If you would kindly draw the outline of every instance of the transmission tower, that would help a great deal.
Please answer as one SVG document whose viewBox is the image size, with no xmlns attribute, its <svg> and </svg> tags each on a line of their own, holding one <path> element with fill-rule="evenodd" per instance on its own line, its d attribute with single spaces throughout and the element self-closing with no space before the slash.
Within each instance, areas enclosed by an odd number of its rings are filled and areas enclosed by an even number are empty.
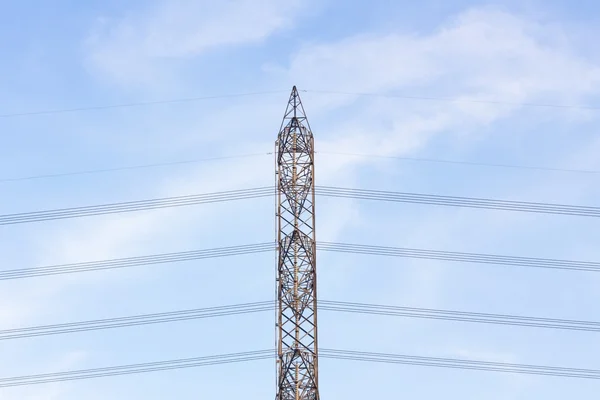
<svg viewBox="0 0 600 400">
<path fill-rule="evenodd" d="M 277 181 L 278 257 L 278 317 L 277 400 L 319 400 L 318 379 L 316 255 L 315 236 L 314 147 L 313 135 L 297 90 L 294 85 L 286 110 L 276 144 Z"/>
</svg>

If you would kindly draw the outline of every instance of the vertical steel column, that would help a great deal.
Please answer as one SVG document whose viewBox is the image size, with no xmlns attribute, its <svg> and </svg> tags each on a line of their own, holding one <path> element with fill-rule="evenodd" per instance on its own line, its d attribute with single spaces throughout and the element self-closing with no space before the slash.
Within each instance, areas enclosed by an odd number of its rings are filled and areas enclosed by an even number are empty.
<svg viewBox="0 0 600 400">
<path fill-rule="evenodd" d="M 278 218 L 278 319 L 277 400 L 319 400 L 318 380 L 317 306 L 315 227 L 314 154 L 314 140 L 297 90 L 294 85 L 286 110 L 276 144 Z"/>
</svg>

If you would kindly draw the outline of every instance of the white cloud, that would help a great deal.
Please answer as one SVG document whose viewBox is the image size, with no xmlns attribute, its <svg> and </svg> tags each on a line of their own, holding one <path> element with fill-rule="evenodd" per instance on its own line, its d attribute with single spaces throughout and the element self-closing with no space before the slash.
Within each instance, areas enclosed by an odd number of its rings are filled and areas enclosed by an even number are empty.
<svg viewBox="0 0 600 400">
<path fill-rule="evenodd" d="M 309 114 L 340 113 L 339 109 L 348 108 L 345 116 L 318 129 L 329 134 L 318 137 L 320 151 L 356 152 L 386 155 L 401 155 L 417 151 L 427 145 L 435 135 L 450 135 L 471 141 L 473 132 L 482 132 L 496 121 L 513 116 L 524 108 L 517 103 L 549 103 L 570 104 L 585 100 L 586 96 L 600 94 L 600 67 L 581 54 L 574 54 L 565 34 L 556 26 L 543 24 L 491 8 L 480 8 L 464 12 L 431 34 L 381 34 L 359 35 L 336 42 L 306 46 L 291 56 L 289 66 L 269 67 L 269 71 L 283 80 L 296 82 L 299 88 L 309 90 Z M 480 103 L 393 99 L 373 96 L 313 95 L 310 90 L 327 90 L 363 93 L 382 93 L 442 97 L 469 100 L 505 101 L 518 104 L 506 105 Z M 375 163 L 373 159 L 337 158 L 335 162 L 339 170 Z M 581 111 L 548 109 L 546 119 L 582 117 Z"/>
<path fill-rule="evenodd" d="M 555 99 L 577 99 L 600 90 L 600 69 L 580 55 L 573 54 L 560 29 L 491 9 L 474 9 L 462 14 L 431 34 L 410 35 L 404 34 L 360 35 L 336 42 L 305 47 L 292 56 L 289 67 L 282 67 L 273 72 L 279 81 L 297 80 L 300 88 L 348 90 L 355 92 L 434 91 L 453 97 L 528 102 L 542 100 L 548 95 Z M 461 135 L 478 130 L 519 111 L 521 107 L 453 102 L 425 102 L 409 103 L 377 97 L 351 97 L 341 101 L 308 95 L 304 97 L 308 114 L 322 120 L 321 126 L 314 123 L 319 151 L 361 152 L 386 155 L 409 154 L 423 148 L 437 135 Z M 222 25 L 211 23 L 198 30 L 193 29 L 195 19 L 188 16 L 190 4 L 177 2 L 161 12 L 155 10 L 132 22 L 124 22 L 103 44 L 123 52 L 137 42 L 144 43 L 144 57 L 186 57 L 196 55 L 213 45 L 243 42 L 242 35 L 237 39 L 231 36 L 209 40 Z M 193 219 L 187 219 L 188 210 L 176 210 L 155 218 L 117 217 L 102 225 L 92 225 L 85 234 L 78 232 L 62 238 L 60 249 L 110 258 L 117 248 L 129 248 L 142 232 L 150 238 L 165 224 L 192 223 Z M 211 192 L 225 183 L 234 186 L 236 182 L 251 186 L 249 177 L 271 172 L 264 165 L 251 174 L 246 168 L 244 176 L 235 178 L 239 164 L 226 169 L 211 171 L 211 180 L 201 179 L 207 168 L 182 179 L 177 189 L 171 184 L 168 193 Z M 356 172 L 360 166 L 379 166 L 382 161 L 365 158 L 319 157 L 318 184 L 358 185 Z M 360 215 L 356 209 L 339 209 L 329 213 L 323 240 L 333 240 L 352 221 L 356 222 Z M 265 2 L 252 12 L 269 14 L 272 22 L 248 40 L 255 40 L 282 26 L 283 16 L 275 16 Z M 209 117 L 215 123 L 242 120 L 238 104 Z M 206 15 L 219 15 L 231 23 L 249 3 L 235 2 L 239 8 L 229 13 L 219 6 L 212 6 Z M 344 111 L 344 107 L 349 107 L 341 121 L 327 119 L 322 116 L 333 108 Z M 253 109 L 263 106 L 247 102 L 244 115 L 254 115 Z M 178 29 L 169 30 L 176 20 Z M 427 281 L 436 281 L 435 277 L 427 276 Z M 158 40 L 158 31 L 166 34 Z"/>
<path fill-rule="evenodd" d="M 275 0 L 226 0 L 217 2 L 206 0 L 182 0 L 172 1 L 160 0 L 146 11 L 131 17 L 116 21 L 100 19 L 98 29 L 86 40 L 91 66 L 122 83 L 159 83 L 154 80 L 167 78 L 170 74 L 160 74 L 177 65 L 172 61 L 189 59 L 217 47 L 249 44 L 261 42 L 277 31 L 291 27 L 295 16 L 301 6 L 301 0 L 293 0 L 282 2 Z"/>
<path fill-rule="evenodd" d="M 480 96 L 493 100 L 522 101 L 540 96 L 555 95 L 572 95 L 577 96 L 597 92 L 600 86 L 600 68 L 573 52 L 562 31 L 555 27 L 541 24 L 504 12 L 483 8 L 463 13 L 441 28 L 429 35 L 410 35 L 393 33 L 380 35 L 361 35 L 338 42 L 306 47 L 293 56 L 288 73 L 306 89 L 349 90 L 355 92 L 388 92 L 402 87 L 407 91 L 424 86 L 435 89 L 437 94 L 444 92 L 456 95 Z"/>
<path fill-rule="evenodd" d="M 324 89 L 372 92 L 434 93 L 446 96 L 522 102 L 542 101 L 571 102 L 600 90 L 599 68 L 580 55 L 572 53 L 558 28 L 546 26 L 509 14 L 487 9 L 465 12 L 442 28 L 428 35 L 376 34 L 355 36 L 338 42 L 305 47 L 292 56 L 289 66 L 280 68 L 273 75 L 276 82 L 296 81 L 301 89 Z M 91 61 L 95 67 L 119 81 L 150 82 L 163 67 L 171 71 L 170 61 L 184 62 L 214 47 L 259 42 L 274 32 L 287 26 L 298 7 L 298 2 L 256 2 L 239 0 L 226 2 L 163 2 L 143 15 L 108 24 L 106 31 L 95 35 L 89 43 Z M 519 111 L 520 107 L 465 103 L 428 102 L 412 103 L 381 98 L 302 95 L 318 141 L 318 150 L 403 155 L 421 150 L 437 135 L 459 135 L 479 130 Z M 201 238 L 235 235 L 235 228 L 254 215 L 225 208 L 201 209 L 183 208 L 149 214 L 108 217 L 101 220 L 66 225 L 41 247 L 40 258 L 61 261 L 78 261 L 157 252 L 156 244 L 164 240 L 174 251 L 188 249 L 184 233 L 197 227 L 208 227 Z M 256 186 L 273 172 L 270 158 L 266 163 L 234 163 L 225 168 L 205 167 L 184 176 L 175 174 L 171 181 L 159 182 L 152 190 L 157 197 Z M 381 161 L 365 158 L 319 157 L 318 184 L 359 185 L 358 166 L 378 166 Z M 436 290 L 445 283 L 433 267 L 410 276 L 404 275 L 396 297 L 415 305 L 436 302 Z M 354 203 L 346 203 L 338 207 L 333 203 L 319 209 L 319 221 L 325 228 L 319 240 L 335 240 L 352 223 L 368 224 Z M 457 217 L 422 222 L 411 234 L 439 243 L 454 245 L 464 233 L 459 226 L 469 226 Z M 270 117 L 254 111 L 266 105 L 248 102 L 203 117 L 217 127 L 221 119 L 229 126 L 241 120 L 244 126 L 252 126 L 252 117 Z M 322 277 L 338 285 L 353 281 L 339 271 L 322 269 Z M 239 147 L 256 140 L 255 132 L 245 127 L 238 136 L 230 135 L 227 140 L 239 141 Z M 39 297 L 55 297 L 58 304 L 60 291 L 59 286 Z M 10 324 L 19 309 L 2 310 Z M 277 123 L 284 109 L 277 109 L 272 118 Z M 199 234 L 192 248 L 203 248 Z M 391 239 L 396 241 L 397 227 L 389 231 Z M 329 117 L 325 114 L 333 111 L 341 117 Z M 491 225 L 505 227 L 501 220 Z M 165 118 L 165 129 L 173 123 Z M 177 141 L 183 138 L 174 136 L 168 140 Z M 361 289 L 372 282 L 364 280 Z M 53 304 L 45 299 L 39 303 Z"/>
</svg>

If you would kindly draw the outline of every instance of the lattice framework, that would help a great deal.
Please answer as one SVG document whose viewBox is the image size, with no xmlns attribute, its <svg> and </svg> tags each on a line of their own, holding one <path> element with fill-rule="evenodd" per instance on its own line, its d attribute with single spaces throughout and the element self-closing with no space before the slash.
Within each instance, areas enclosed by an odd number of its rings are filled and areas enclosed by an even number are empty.
<svg viewBox="0 0 600 400">
<path fill-rule="evenodd" d="M 319 400 L 318 381 L 317 305 L 315 230 L 314 148 L 314 138 L 297 90 L 294 85 L 286 110 L 276 144 L 277 181 L 278 257 L 278 321 L 277 400 Z"/>
</svg>

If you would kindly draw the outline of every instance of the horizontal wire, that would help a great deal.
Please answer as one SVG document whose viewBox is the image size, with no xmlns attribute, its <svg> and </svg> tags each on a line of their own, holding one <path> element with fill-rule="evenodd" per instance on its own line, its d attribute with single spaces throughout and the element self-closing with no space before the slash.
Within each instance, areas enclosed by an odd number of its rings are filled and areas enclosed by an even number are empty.
<svg viewBox="0 0 600 400">
<path fill-rule="evenodd" d="M 272 195 L 272 189 L 267 187 L 258 188 L 237 190 L 180 196 L 164 198 L 158 198 L 115 203 L 104 204 L 43 211 L 12 214 L 11 216 L 15 218 L 26 218 L 33 214 L 35 218 L 42 217 L 63 216 L 64 213 L 79 215 L 78 213 L 97 212 L 109 212 L 123 210 L 128 211 L 132 209 L 137 210 L 139 206 L 143 209 L 148 209 L 153 207 L 166 205 L 170 206 L 182 204 L 187 205 L 189 201 L 192 204 L 197 201 L 214 200 L 227 200 L 241 196 L 251 196 L 255 194 L 262 194 L 267 192 Z"/>
<path fill-rule="evenodd" d="M 516 206 L 531 207 L 546 207 L 562 209 L 564 208 L 571 209 L 580 209 L 599 210 L 600 207 L 590 206 L 568 205 L 543 202 L 531 202 L 504 200 L 485 198 L 479 198 L 455 196 L 425 194 L 404 192 L 399 192 L 378 190 L 360 189 L 336 187 L 324 186 L 317 186 L 315 190 L 326 193 L 330 192 L 351 193 L 356 193 L 373 196 L 380 196 L 385 199 L 386 196 L 402 198 L 430 199 L 430 198 L 453 202 L 472 202 L 476 204 L 507 204 Z"/>
<path fill-rule="evenodd" d="M 0 178 L 0 183 L 4 183 L 63 177 L 94 174 L 132 170 L 173 166 L 214 161 L 255 157 L 269 155 L 273 155 L 273 152 L 265 152 L 263 153 L 256 153 L 204 158 L 166 162 L 160 162 L 127 166 L 105 168 L 75 171 L 59 173 L 33 175 L 27 176 Z M 510 164 L 488 163 L 441 159 L 383 155 L 356 153 L 335 152 L 325 151 L 319 151 L 315 154 L 336 155 L 369 158 L 393 159 L 411 161 L 432 163 L 455 164 L 460 165 L 533 170 L 574 173 L 596 174 L 600 173 L 600 170 L 590 170 L 567 168 L 559 168 Z"/>
<path fill-rule="evenodd" d="M 323 305 L 318 306 L 319 311 L 326 311 L 359 314 L 366 314 L 384 316 L 413 318 L 462 322 L 499 325 L 550 329 L 592 332 L 600 332 L 600 326 L 595 326 L 596 322 L 572 321 L 565 321 L 561 323 L 552 323 L 544 322 L 544 318 L 517 316 L 505 316 L 493 314 L 483 314 L 484 316 L 477 316 L 482 313 L 475 313 L 455 311 L 456 315 L 452 315 L 448 314 L 447 310 L 438 310 L 430 309 L 425 312 L 419 312 L 412 310 L 406 311 L 402 311 L 402 307 L 398 307 L 399 310 L 376 309 L 356 306 L 352 307 L 346 307 Z"/>
<path fill-rule="evenodd" d="M 134 368 L 161 366 L 182 363 L 229 359 L 234 359 L 240 357 L 263 355 L 269 355 L 275 352 L 267 349 L 263 350 L 244 352 L 197 357 L 158 361 L 143 363 L 103 367 L 80 370 L 65 371 L 41 374 L 27 375 L 18 377 L 0 378 L 0 383 L 11 381 L 31 379 L 49 378 L 65 376 L 74 374 L 93 373 L 120 370 L 126 370 Z"/>
<path fill-rule="evenodd" d="M 327 300 L 319 300 L 319 307 L 324 306 L 329 307 L 342 307 L 346 310 L 354 311 L 355 307 L 361 308 L 361 312 L 369 312 L 372 310 L 378 310 L 396 312 L 413 312 L 426 315 L 428 313 L 439 315 L 478 317 L 491 318 L 502 320 L 529 321 L 545 323 L 557 323 L 556 328 L 561 324 L 579 326 L 589 326 L 595 328 L 600 326 L 600 321 L 588 321 L 537 317 L 505 314 L 496 314 L 440 309 L 405 307 L 389 305 L 382 305 L 365 303 L 347 302 Z"/>
<path fill-rule="evenodd" d="M 274 350 L 262 350 L 250 352 L 191 358 L 161 361 L 137 364 L 69 371 L 4 378 L 0 379 L 0 387 L 9 387 L 48 383 L 85 379 L 144 373 L 187 368 L 252 361 L 273 358 L 274 354 Z"/>
<path fill-rule="evenodd" d="M 288 90 L 274 90 L 266 91 L 232 94 L 204 96 L 199 96 L 186 98 L 168 99 L 152 101 L 123 103 L 117 104 L 47 110 L 30 111 L 7 113 L 0 114 L 0 118 L 4 118 L 28 116 L 56 114 L 86 111 L 111 109 L 135 107 L 177 103 L 193 102 L 197 101 L 226 98 L 244 97 L 288 92 Z M 396 98 L 408 100 L 418 100 L 452 102 L 458 102 L 501 105 L 566 109 L 575 109 L 596 110 L 600 109 L 600 106 L 582 105 L 552 104 L 530 103 L 477 99 L 455 98 L 451 98 L 435 96 L 421 96 L 405 95 L 390 93 L 374 93 L 320 90 L 298 90 L 301 92 L 315 94 L 328 94 L 352 96 L 380 97 L 387 98 Z"/>
<path fill-rule="evenodd" d="M 260 244 L 243 245 L 208 249 L 191 251 L 168 253 L 106 260 L 92 261 L 77 263 L 54 265 L 34 268 L 18 269 L 0 271 L 0 280 L 8 280 L 74 273 L 123 268 L 194 260 L 250 254 L 266 252 L 275 250 L 275 243 L 258 243 Z"/>
<path fill-rule="evenodd" d="M 318 242 L 317 245 L 318 250 L 345 253 L 410 258 L 419 259 L 430 259 L 446 261 L 498 265 L 551 269 L 583 271 L 596 272 L 600 272 L 600 262 L 567 260 L 548 258 L 540 258 L 473 253 L 467 253 L 406 248 L 377 246 L 327 242 Z"/>
<path fill-rule="evenodd" d="M 594 217 L 600 217 L 600 207 L 531 202 L 513 201 L 493 199 L 436 195 L 346 188 L 319 186 L 315 188 L 315 193 L 320 196 L 366 200 L 412 203 L 511 211 Z M 274 187 L 260 187 L 256 188 L 191 195 L 115 203 L 20 213 L 0 215 L 0 225 L 6 225 L 91 216 L 185 206 L 274 196 Z"/>
<path fill-rule="evenodd" d="M 241 309 L 245 309 L 266 306 L 274 306 L 275 300 L 267 300 L 269 301 L 254 302 L 212 307 L 200 308 L 148 314 L 142 314 L 130 316 L 109 318 L 67 323 L 44 325 L 34 327 L 0 330 L 0 335 L 39 330 L 58 329 L 69 327 L 74 327 L 85 326 L 93 324 L 129 321 L 135 321 L 144 319 L 164 317 L 183 316 L 217 312 L 235 311 Z"/>
<path fill-rule="evenodd" d="M 338 312 L 387 316 L 443 320 L 461 322 L 480 323 L 552 329 L 600 332 L 600 322 L 537 317 L 518 315 L 483 313 L 452 310 L 433 309 L 357 303 L 336 301 L 319 300 L 318 311 Z M 226 316 L 247 314 L 275 310 L 276 301 L 264 301 L 215 307 L 190 309 L 167 312 L 126 316 L 66 323 L 0 330 L 0 340 L 7 340 L 99 330 L 165 323 Z"/>
<path fill-rule="evenodd" d="M 592 370 L 588 373 L 585 372 L 555 371 L 514 367 L 498 366 L 472 365 L 471 364 L 420 360 L 380 358 L 373 357 L 333 354 L 324 353 L 320 358 L 325 358 L 341 360 L 357 361 L 407 365 L 457 369 L 464 370 L 472 370 L 494 372 L 499 372 L 521 374 L 571 378 L 594 379 L 600 379 L 600 371 Z"/>
<path fill-rule="evenodd" d="M 5 387 L 24 386 L 49 383 L 53 383 L 76 380 L 110 377 L 162 371 L 209 366 L 238 363 L 269 359 L 275 358 L 273 355 L 261 355 L 263 356 L 243 357 L 236 359 L 217 360 L 213 361 L 199 362 L 184 364 L 171 365 L 155 367 L 143 368 L 133 370 L 99 373 L 83 375 L 76 375 L 57 378 L 42 379 L 19 382 L 14 382 L 0 383 L 0 388 Z"/>
<path fill-rule="evenodd" d="M 367 200 L 372 200 L 393 202 L 416 203 L 459 207 L 480 208 L 485 209 L 541 213 L 596 217 L 600 217 L 600 207 L 557 204 L 536 202 L 527 202 L 480 198 L 450 196 L 397 192 L 342 188 L 334 187 L 325 187 L 321 186 L 316 188 L 316 193 L 321 196 Z"/>
<path fill-rule="evenodd" d="M 129 212 L 185 206 L 241 200 L 264 197 L 269 197 L 274 195 L 272 188 L 258 188 L 251 189 L 181 196 L 165 198 L 160 198 L 137 201 L 104 204 L 88 206 L 19 213 L 14 214 L 0 215 L 0 225 L 7 225 L 73 218 L 122 213 Z"/>
<path fill-rule="evenodd" d="M 600 379 L 600 370 L 525 364 L 518 364 L 473 360 L 449 358 L 414 356 L 399 354 L 364 352 L 322 348 L 318 350 L 320 358 L 355 361 L 449 368 L 467 370 L 473 370 L 535 375 L 590 379 Z M 274 358 L 276 354 L 274 350 L 259 350 L 259 351 L 160 361 L 144 363 L 49 373 L 4 378 L 0 378 L 0 387 L 6 387 L 19 386 L 104 377 L 135 374 L 213 365 L 243 362 Z"/>
<path fill-rule="evenodd" d="M 409 360 L 435 362 L 444 362 L 469 365 L 496 366 L 500 367 L 515 368 L 531 369 L 551 371 L 576 372 L 595 374 L 600 376 L 600 370 L 585 369 L 579 368 L 551 366 L 547 366 L 527 364 L 518 364 L 480 360 L 473 360 L 449 358 L 419 356 L 387 353 L 382 353 L 359 351 L 354 351 L 324 348 L 319 351 L 328 354 L 336 354 L 354 356 L 376 357 L 382 359 L 386 359 L 399 360 L 404 359 Z"/>
<path fill-rule="evenodd" d="M 409 201 L 414 199 L 420 201 L 425 200 L 442 201 L 451 204 L 466 204 L 500 206 L 504 205 L 528 207 L 548 207 L 551 209 L 587 209 L 596 210 L 600 208 L 596 207 L 558 204 L 538 202 L 528 202 L 504 200 L 485 198 L 462 197 L 456 196 L 436 195 L 416 193 L 375 190 L 359 189 L 336 187 L 319 186 L 315 188 L 319 194 L 323 194 L 327 195 L 331 193 L 336 194 L 336 193 L 347 194 L 350 196 L 368 196 L 385 200 L 402 200 Z"/>
<path fill-rule="evenodd" d="M 374 93 L 338 91 L 316 90 L 300 90 L 300 92 L 319 94 L 331 94 L 353 96 L 375 97 L 390 98 L 395 98 L 409 100 L 422 100 L 429 101 L 452 102 L 457 102 L 481 104 L 518 106 L 527 107 L 554 108 L 561 109 L 575 109 L 596 110 L 600 110 L 600 106 L 578 105 L 539 103 L 537 103 L 501 101 L 478 99 L 454 98 L 430 96 L 415 96 L 390 93 Z"/>
<path fill-rule="evenodd" d="M 0 114 L 0 118 L 65 113 L 80 111 L 109 109 L 118 108 L 164 104 L 190 102 L 202 100 L 272 94 L 287 92 L 286 90 L 277 90 L 259 92 L 223 95 L 205 96 L 142 102 L 62 109 L 21 112 Z M 512 105 L 523 106 L 565 108 L 578 108 L 590 110 L 596 110 L 600 108 L 596 106 L 521 103 L 468 99 L 416 96 L 404 96 L 396 94 L 367 93 L 309 90 L 300 90 L 303 92 L 312 93 L 379 97 L 459 102 Z M 62 177 L 69 176 L 146 168 L 193 163 L 204 161 L 243 157 L 260 155 L 262 154 L 248 154 L 250 155 L 229 156 L 204 159 L 188 160 L 160 163 L 89 170 L 50 174 L 43 174 L 30 176 L 9 178 L 0 178 L 0 183 L 37 179 Z M 335 152 L 317 152 L 324 154 L 400 159 L 417 161 L 495 167 L 554 171 L 580 173 L 600 173 L 598 170 L 588 170 L 531 166 L 448 160 L 427 158 L 407 157 Z"/>
<path fill-rule="evenodd" d="M 437 362 L 448 362 L 460 364 L 485 365 L 490 366 L 505 366 L 511 368 L 527 368 L 543 370 L 556 371 L 583 372 L 592 372 L 600 374 L 600 370 L 594 370 L 568 367 L 546 366 L 527 364 L 516 364 L 479 360 L 472 360 L 436 357 L 429 357 L 387 353 L 382 353 L 359 351 L 355 351 L 332 349 L 324 348 L 319 351 L 328 354 L 337 354 L 355 356 L 377 357 L 384 359 L 402 359 L 426 361 Z"/>
<path fill-rule="evenodd" d="M 595 272 L 600 272 L 600 263 L 596 262 L 513 256 L 473 253 L 466 253 L 431 250 L 329 242 L 316 242 L 317 250 L 340 253 L 436 260 L 520 267 Z M 54 265 L 32 268 L 0 270 L 0 280 L 7 280 L 86 272 L 179 262 L 259 253 L 275 251 L 277 246 L 274 242 L 265 242 L 261 243 L 168 253 L 75 263 Z"/>
<path fill-rule="evenodd" d="M 85 170 L 60 173 L 35 175 L 9 178 L 0 178 L 0 183 L 42 179 L 92 174 L 141 169 L 190 164 L 205 162 L 255 157 L 268 155 L 272 155 L 272 152 L 266 152 L 264 153 L 244 154 L 216 157 L 204 158 L 185 160 L 136 165 L 97 169 Z"/>
<path fill-rule="evenodd" d="M 139 326 L 177 322 L 238 315 L 243 315 L 274 310 L 274 302 L 262 302 L 265 304 L 250 305 L 212 310 L 208 309 L 185 310 L 153 314 L 130 316 L 126 317 L 108 318 L 103 320 L 85 321 L 17 329 L 5 330 L 0 331 L 0 340 L 9 340 L 74 333 Z"/>
<path fill-rule="evenodd" d="M 599 174 L 600 170 L 591 170 L 567 168 L 547 167 L 540 166 L 492 163 L 476 162 L 456 160 L 452 160 L 432 158 L 428 158 L 401 156 L 356 153 L 319 151 L 315 154 L 337 155 L 355 157 L 371 158 L 392 159 L 421 162 L 463 165 L 470 166 L 478 166 L 500 168 L 535 170 L 557 172 L 559 172 L 593 174 Z"/>
<path fill-rule="evenodd" d="M 186 98 L 170 99 L 153 101 L 139 102 L 135 102 L 118 104 L 83 107 L 70 108 L 50 110 L 45 110 L 21 112 L 9 113 L 0 114 L 0 118 L 4 118 L 28 116 L 43 115 L 67 113 L 85 111 L 112 109 L 165 104 L 192 102 L 204 100 L 227 98 L 243 97 L 288 92 L 287 90 L 276 90 L 272 91 L 268 91 L 244 93 L 219 95 L 190 97 Z"/>
</svg>

